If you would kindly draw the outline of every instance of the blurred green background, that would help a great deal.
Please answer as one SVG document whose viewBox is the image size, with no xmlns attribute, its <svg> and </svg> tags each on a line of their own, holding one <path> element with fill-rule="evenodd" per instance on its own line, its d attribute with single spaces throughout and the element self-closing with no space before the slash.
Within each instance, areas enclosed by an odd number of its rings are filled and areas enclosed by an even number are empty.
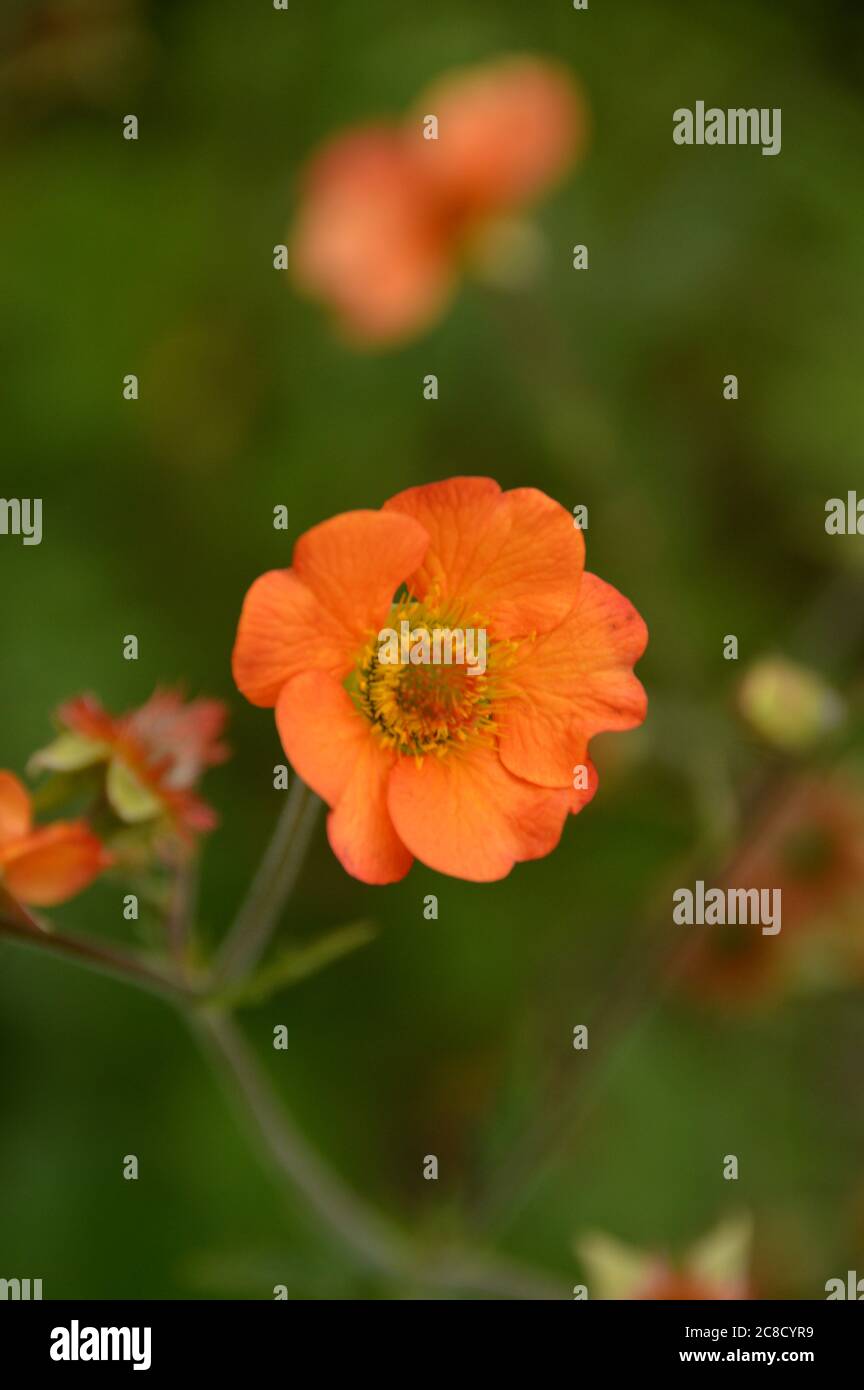
<svg viewBox="0 0 864 1390">
<path fill-rule="evenodd" d="M 709 1009 L 644 978 L 645 1003 L 597 1056 L 572 1050 L 573 1025 L 605 1020 L 643 961 L 668 949 L 673 926 L 650 924 L 751 774 L 772 765 L 732 712 L 734 685 L 747 662 L 775 649 L 822 672 L 860 702 L 862 539 L 825 536 L 824 502 L 863 484 L 864 362 L 862 12 L 854 3 L 594 4 L 579 14 L 564 0 L 291 3 L 289 12 L 226 0 L 75 5 L 5 4 L 0 81 L 1 494 L 44 498 L 44 542 L 36 549 L 0 536 L 1 764 L 21 774 L 61 698 L 89 689 L 120 711 L 168 681 L 228 700 L 233 758 L 204 784 L 222 822 L 205 846 L 202 932 L 212 942 L 225 930 L 280 809 L 271 768 L 283 760 L 270 713 L 249 707 L 233 688 L 228 661 L 241 599 L 256 574 L 288 562 L 295 537 L 335 511 L 374 506 L 409 484 L 477 472 L 589 506 L 588 565 L 636 603 L 652 635 L 640 672 L 650 697 L 643 731 L 597 742 L 601 792 L 552 856 L 487 887 L 441 878 L 417 865 L 401 885 L 371 890 L 345 875 L 319 832 L 281 936 L 372 918 L 381 928 L 373 944 L 243 1016 L 244 1027 L 308 1135 L 353 1185 L 424 1241 L 449 1233 L 525 1258 L 572 1286 L 582 1273 L 572 1240 L 598 1227 L 645 1248 L 680 1250 L 732 1210 L 755 1215 L 754 1277 L 765 1297 L 823 1297 L 826 1278 L 864 1268 L 864 1018 L 860 982 L 792 995 L 750 1012 Z M 269 1297 L 276 1282 L 298 1297 L 400 1296 L 405 1292 L 363 1272 L 264 1171 L 193 1043 L 170 1009 L 119 984 L 0 945 L 0 1276 L 42 1277 L 46 1297 Z M 583 82 L 594 124 L 587 158 L 536 211 L 547 249 L 538 284 L 516 295 L 466 282 L 447 318 L 415 344 L 366 356 L 341 346 L 319 307 L 301 301 L 272 265 L 272 246 L 287 239 L 301 165 L 321 139 L 350 122 L 400 114 L 440 72 L 516 50 L 559 57 Z M 671 111 L 700 99 L 721 106 L 782 107 L 783 153 L 674 146 Z M 67 929 L 118 934 L 119 885 L 105 881 L 55 914 Z M 541 1137 L 576 1085 L 585 1101 L 548 1151 Z M 122 400 L 122 376 L 140 374 L 141 400 Z M 138 664 L 121 659 L 123 634 L 140 636 Z M 571 269 L 573 243 L 589 245 L 590 271 Z M 140 1181 L 121 1180 L 124 1154 L 140 1156 Z M 272 529 L 273 506 L 289 507 L 290 535 Z M 724 634 L 738 634 L 740 662 L 722 660 Z M 127 112 L 141 120 L 137 144 L 120 138 Z M 740 1156 L 739 1182 L 722 1181 L 726 1153 Z M 440 400 L 422 399 L 422 376 L 439 375 Z M 723 401 L 722 377 L 739 375 L 740 400 Z M 274 1023 L 289 1027 L 288 1052 L 270 1047 Z M 439 895 L 439 921 L 423 920 L 423 895 Z M 426 1153 L 440 1159 L 438 1183 L 421 1178 Z"/>
</svg>

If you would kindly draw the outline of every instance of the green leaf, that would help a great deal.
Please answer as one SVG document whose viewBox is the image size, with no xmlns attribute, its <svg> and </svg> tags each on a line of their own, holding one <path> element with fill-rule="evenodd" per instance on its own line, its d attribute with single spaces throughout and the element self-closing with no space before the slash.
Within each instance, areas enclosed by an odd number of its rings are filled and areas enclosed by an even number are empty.
<svg viewBox="0 0 864 1390">
<path fill-rule="evenodd" d="M 106 758 L 111 753 L 107 744 L 73 733 L 63 733 L 45 748 L 36 752 L 29 761 L 28 768 L 32 772 L 44 770 L 59 772 L 72 772 L 88 767 Z"/>
<path fill-rule="evenodd" d="M 706 1281 L 731 1284 L 743 1282 L 747 1277 L 752 1237 L 752 1221 L 747 1214 L 742 1213 L 726 1219 L 689 1251 L 686 1268 L 698 1277 Z"/>
<path fill-rule="evenodd" d="M 368 921 L 358 921 L 327 932 L 309 944 L 288 946 L 268 964 L 259 969 L 250 979 L 217 996 L 216 1003 L 246 1006 L 261 1003 L 279 990 L 308 978 L 337 960 L 372 941 L 378 933 L 377 925 Z"/>
<path fill-rule="evenodd" d="M 139 780 L 121 759 L 112 759 L 109 765 L 106 782 L 106 794 L 113 809 L 123 822 L 135 824 L 158 816 L 163 811 L 162 803 L 156 794 Z"/>
<path fill-rule="evenodd" d="M 586 1269 L 590 1298 L 604 1300 L 631 1300 L 637 1291 L 648 1282 L 656 1258 L 649 1253 L 630 1247 L 616 1238 L 600 1232 L 591 1232 L 582 1237 L 576 1244 L 576 1250 Z"/>
</svg>

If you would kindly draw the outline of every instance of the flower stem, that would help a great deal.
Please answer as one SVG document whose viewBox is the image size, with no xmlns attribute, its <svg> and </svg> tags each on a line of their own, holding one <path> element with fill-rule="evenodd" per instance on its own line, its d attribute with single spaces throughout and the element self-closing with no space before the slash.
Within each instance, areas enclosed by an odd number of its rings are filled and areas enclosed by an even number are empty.
<svg viewBox="0 0 864 1390">
<path fill-rule="evenodd" d="M 299 875 L 321 803 L 319 798 L 296 776 L 265 854 L 220 953 L 216 974 L 223 983 L 230 983 L 249 973 L 260 960 L 278 924 L 283 907 Z"/>
<path fill-rule="evenodd" d="M 170 953 L 179 970 L 185 969 L 188 961 L 189 937 L 197 915 L 199 866 L 199 860 L 196 856 L 179 863 L 175 868 L 168 907 L 165 920 L 165 932 Z"/>
<path fill-rule="evenodd" d="M 102 942 L 63 935 L 43 927 L 33 915 L 0 891 L 0 937 L 51 954 L 147 990 L 174 1003 L 203 1044 L 211 1062 L 280 1178 L 305 1200 L 326 1228 L 368 1269 L 399 1284 L 401 1290 L 431 1289 L 446 1293 L 468 1292 L 488 1297 L 521 1300 L 559 1300 L 566 1297 L 565 1282 L 527 1268 L 515 1261 L 476 1250 L 450 1247 L 434 1251 L 419 1251 L 410 1239 L 349 1189 L 305 1138 L 277 1094 L 231 1015 L 206 1003 L 204 986 L 198 989 Z"/>
<path fill-rule="evenodd" d="M 196 993 L 177 980 L 139 959 L 93 939 L 85 939 L 44 930 L 35 923 L 29 925 L 21 916 L 3 911 L 0 915 L 0 938 L 61 958 L 72 959 L 96 971 L 138 986 L 155 994 L 180 1002 L 194 998 Z"/>
<path fill-rule="evenodd" d="M 244 1116 L 251 1120 L 264 1150 L 282 1176 L 288 1177 L 322 1220 L 367 1265 L 385 1273 L 408 1264 L 410 1247 L 391 1228 L 340 1183 L 310 1146 L 283 1107 L 234 1020 L 228 1014 L 206 1008 L 191 1015 L 191 1021 L 202 1040 L 212 1062 Z"/>
<path fill-rule="evenodd" d="M 241 1115 L 250 1120 L 264 1152 L 281 1177 L 288 1179 L 332 1233 L 369 1269 L 402 1282 L 407 1287 L 430 1287 L 447 1291 L 471 1291 L 495 1297 L 531 1300 L 557 1300 L 565 1298 L 564 1282 L 526 1268 L 516 1262 L 468 1250 L 447 1250 L 424 1255 L 416 1251 L 409 1240 L 347 1187 L 306 1140 L 278 1097 L 232 1017 L 217 1010 L 205 1009 L 188 1015 L 215 1069 L 232 1096 Z"/>
</svg>

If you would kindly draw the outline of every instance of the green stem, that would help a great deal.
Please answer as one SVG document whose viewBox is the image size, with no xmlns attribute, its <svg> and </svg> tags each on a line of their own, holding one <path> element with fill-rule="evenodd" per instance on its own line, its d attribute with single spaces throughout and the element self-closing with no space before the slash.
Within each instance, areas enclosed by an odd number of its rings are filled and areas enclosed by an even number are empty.
<svg viewBox="0 0 864 1390">
<path fill-rule="evenodd" d="M 30 925 L 13 915 L 2 913 L 0 917 L 0 938 L 56 957 L 73 960 L 98 972 L 132 984 L 166 998 L 179 1002 L 193 999 L 196 993 L 178 981 L 142 960 L 92 939 L 79 938 L 41 929 L 36 924 Z"/>
<path fill-rule="evenodd" d="M 188 963 L 189 941 L 192 926 L 197 917 L 199 860 L 197 855 L 180 863 L 175 869 L 165 921 L 165 929 L 169 950 L 176 965 L 182 971 Z"/>
<path fill-rule="evenodd" d="M 100 942 L 68 936 L 44 928 L 20 905 L 0 899 L 0 937 L 68 960 L 159 995 L 175 1003 L 195 1034 L 199 1037 L 215 1069 L 281 1179 L 305 1200 L 321 1222 L 365 1267 L 409 1290 L 426 1288 L 447 1293 L 467 1292 L 498 1298 L 522 1300 L 559 1300 L 566 1297 L 564 1282 L 487 1253 L 453 1247 L 427 1253 L 417 1251 L 410 1240 L 354 1193 L 307 1141 L 275 1091 L 233 1018 L 227 1013 L 206 1005 L 203 989 L 197 991 L 152 966 Z"/>
<path fill-rule="evenodd" d="M 216 974 L 223 983 L 230 983 L 250 973 L 264 953 L 277 926 L 286 901 L 294 887 L 302 866 L 321 803 L 319 798 L 296 776 L 262 861 L 220 952 Z"/>
<path fill-rule="evenodd" d="M 560 1300 L 566 1296 L 564 1284 L 513 1262 L 467 1250 L 440 1251 L 426 1257 L 415 1251 L 410 1241 L 352 1192 L 308 1143 L 278 1097 L 232 1017 L 214 1010 L 200 1010 L 188 1016 L 215 1069 L 241 1114 L 251 1122 L 265 1155 L 278 1172 L 303 1197 L 325 1226 L 371 1271 L 398 1280 L 406 1288 L 427 1287 L 451 1292 L 466 1291 L 519 1300 Z"/>
<path fill-rule="evenodd" d="M 407 1266 L 410 1259 L 408 1244 L 345 1188 L 323 1163 L 285 1111 L 233 1018 L 216 1010 L 204 1009 L 193 1014 L 190 1018 L 215 1068 L 240 1109 L 252 1123 L 265 1152 L 282 1176 L 287 1177 L 326 1225 L 367 1265 L 384 1273 Z"/>
</svg>

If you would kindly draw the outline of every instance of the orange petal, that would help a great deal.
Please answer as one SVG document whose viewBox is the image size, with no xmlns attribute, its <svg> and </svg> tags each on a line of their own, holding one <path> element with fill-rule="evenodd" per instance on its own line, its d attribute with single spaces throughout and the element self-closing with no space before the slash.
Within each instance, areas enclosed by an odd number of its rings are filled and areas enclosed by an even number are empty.
<svg viewBox="0 0 864 1390">
<path fill-rule="evenodd" d="M 328 818 L 328 837 L 334 852 L 346 871 L 364 883 L 379 885 L 399 881 L 409 872 L 414 856 L 398 836 L 388 809 L 387 794 L 391 765 L 390 756 L 371 738 L 364 743 L 348 784 L 337 805 Z"/>
<path fill-rule="evenodd" d="M 573 765 L 573 778 L 568 800 L 568 808 L 575 815 L 589 804 L 597 792 L 599 781 L 596 766 L 586 752 Z M 574 786 L 576 770 L 579 769 L 579 780 L 585 782 L 585 786 Z"/>
<path fill-rule="evenodd" d="M 341 675 L 351 667 L 354 643 L 337 616 L 327 612 L 291 569 L 264 573 L 252 584 L 244 599 L 232 659 L 232 668 L 235 681 L 242 694 L 255 705 L 274 706 L 280 690 L 288 680 L 307 668 L 325 669 Z"/>
<path fill-rule="evenodd" d="M 429 535 L 431 544 L 421 567 L 409 578 L 409 586 L 419 598 L 428 596 L 444 609 L 452 603 L 459 609 L 458 620 L 470 626 L 474 618 L 483 619 L 492 637 L 500 638 L 547 631 L 562 621 L 575 605 L 584 561 L 584 539 L 569 513 L 552 499 L 534 488 L 521 488 L 502 494 L 493 479 L 468 477 L 425 485 L 402 492 L 384 504 L 385 512 L 397 511 L 417 518 Z"/>
<path fill-rule="evenodd" d="M 121 734 L 123 721 L 111 715 L 94 695 L 87 693 L 73 698 L 61 705 L 57 711 L 57 717 L 60 723 L 77 734 L 96 743 L 112 744 Z"/>
<path fill-rule="evenodd" d="M 424 527 L 430 542 L 424 562 L 409 578 L 410 588 L 421 598 L 432 588 L 437 587 L 445 598 L 459 597 L 476 582 L 477 575 L 493 557 L 507 532 L 506 520 L 498 519 L 491 543 L 488 533 L 498 515 L 502 493 L 497 481 L 484 477 L 455 477 L 448 480 L 407 489 L 385 502 L 382 509 L 386 514 L 397 513 L 414 517 Z"/>
<path fill-rule="evenodd" d="M 572 76 L 563 66 L 529 57 L 516 57 L 450 75 L 433 86 L 423 97 L 420 119 L 414 119 L 411 129 L 419 132 L 422 115 L 433 113 L 438 117 L 438 140 L 421 142 L 424 173 L 438 185 L 448 204 L 482 213 L 494 211 L 530 200 L 559 177 L 584 146 L 587 118 L 581 92 Z"/>
<path fill-rule="evenodd" d="M 259 577 L 246 593 L 232 659 L 233 675 L 240 691 L 255 705 L 273 706 L 284 683 L 306 669 L 321 669 L 342 677 L 352 668 L 360 648 L 383 622 L 396 590 L 421 559 L 429 539 L 416 521 L 375 511 L 359 511 L 338 515 L 306 532 L 296 543 L 293 570 L 271 571 Z"/>
<path fill-rule="evenodd" d="M 31 800 L 26 788 L 16 776 L 8 771 L 0 771 L 0 847 L 27 834 L 31 824 Z"/>
<path fill-rule="evenodd" d="M 326 672 L 308 671 L 292 679 L 281 691 L 275 711 L 277 728 L 286 755 L 300 778 L 332 807 L 343 793 L 349 781 L 353 762 L 359 756 L 361 744 L 373 735 L 369 724 L 355 707 L 341 684 Z"/>
<path fill-rule="evenodd" d="M 359 343 L 378 344 L 399 340 L 426 327 L 442 311 L 450 295 L 452 279 L 449 249 L 434 209 L 430 207 L 426 183 L 415 166 L 414 155 L 400 132 L 376 126 L 337 137 L 317 156 L 308 173 L 290 257 L 298 288 L 332 305 L 346 335 Z"/>
<path fill-rule="evenodd" d="M 338 515 L 312 528 L 300 537 L 294 551 L 294 566 L 297 576 L 313 593 L 325 611 L 340 617 L 353 652 L 373 633 L 377 633 L 390 608 L 395 592 L 421 562 L 429 543 L 428 533 L 413 519 L 380 511 L 355 511 Z"/>
<path fill-rule="evenodd" d="M 5 853 L 0 860 L 4 885 L 13 896 L 23 903 L 39 907 L 50 907 L 69 899 L 87 887 L 110 862 L 110 857 L 101 843 L 83 822 L 59 822 L 47 827 L 34 831 Z"/>
<path fill-rule="evenodd" d="M 479 744 L 423 759 L 419 764 L 414 759 L 400 758 L 390 775 L 388 804 L 395 829 L 410 851 L 424 864 L 443 873 L 480 883 L 505 877 L 516 862 L 545 856 L 557 845 L 569 807 L 569 793 L 539 788 L 513 776 L 503 767 L 493 747 Z"/>
<path fill-rule="evenodd" d="M 276 710 L 277 727 L 287 756 L 299 776 L 333 808 L 328 819 L 328 835 L 333 849 L 346 871 L 369 884 L 384 884 L 402 879 L 411 867 L 412 857 L 396 834 L 386 804 L 387 779 L 397 756 L 378 741 L 368 720 L 358 712 L 340 683 L 324 672 L 308 672 L 293 679 L 281 693 Z"/>
<path fill-rule="evenodd" d="M 647 703 L 644 689 L 631 670 L 647 644 L 647 628 L 633 606 L 615 588 L 589 573 L 584 574 L 575 611 L 553 631 L 520 645 L 508 674 L 516 693 L 512 701 L 502 702 L 499 719 L 499 750 L 502 762 L 511 772 L 550 787 L 571 786 L 574 766 L 584 762 L 587 740 L 601 731 L 632 729 L 644 720 Z"/>
</svg>

